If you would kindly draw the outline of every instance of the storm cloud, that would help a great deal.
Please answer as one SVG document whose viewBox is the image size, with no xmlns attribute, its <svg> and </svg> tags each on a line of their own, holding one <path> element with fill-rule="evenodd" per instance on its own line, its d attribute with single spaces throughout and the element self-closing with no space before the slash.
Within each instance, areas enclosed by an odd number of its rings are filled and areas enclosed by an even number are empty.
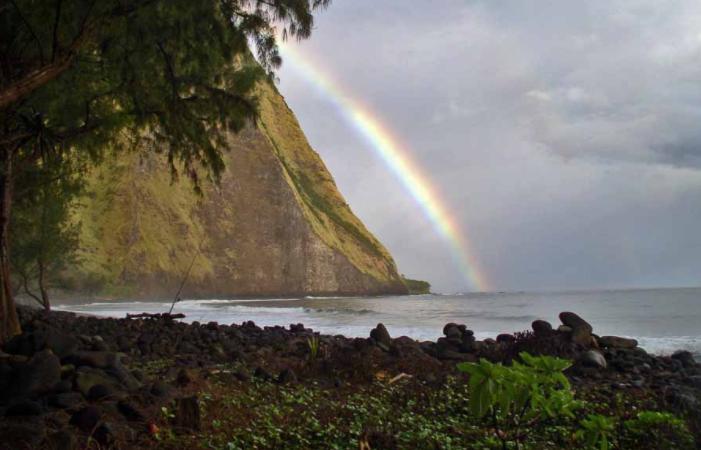
<svg viewBox="0 0 701 450">
<path fill-rule="evenodd" d="M 701 268 L 701 3 L 697 1 L 518 1 L 338 0 L 318 18 L 313 38 L 298 45 L 301 52 L 317 62 L 340 85 L 371 108 L 407 145 L 407 149 L 435 186 L 473 248 L 473 261 L 488 274 L 494 290 L 698 285 Z M 289 64 L 279 71 L 280 88 L 315 148 L 325 160 L 351 207 L 392 252 L 403 274 L 431 281 L 439 292 L 471 290 L 450 256 L 449 246 L 431 226 L 421 210 L 368 145 L 332 104 Z"/>
</svg>

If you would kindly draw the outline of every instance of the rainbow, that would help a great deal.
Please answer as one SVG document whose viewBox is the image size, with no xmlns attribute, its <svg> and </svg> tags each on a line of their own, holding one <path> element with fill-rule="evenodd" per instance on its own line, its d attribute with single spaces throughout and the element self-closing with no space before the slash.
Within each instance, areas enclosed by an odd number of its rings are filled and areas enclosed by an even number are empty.
<svg viewBox="0 0 701 450">
<path fill-rule="evenodd" d="M 455 261 L 464 277 L 469 289 L 477 291 L 490 291 L 490 284 L 488 278 L 480 268 L 475 254 L 472 250 L 468 240 L 464 238 L 457 223 L 448 213 L 450 209 L 445 206 L 427 178 L 410 158 L 411 152 L 376 115 L 346 92 L 305 55 L 289 43 L 281 43 L 280 50 L 284 63 L 318 89 L 339 110 L 341 114 L 367 141 L 373 150 L 397 178 L 423 211 L 435 229 L 448 243 Z"/>
</svg>

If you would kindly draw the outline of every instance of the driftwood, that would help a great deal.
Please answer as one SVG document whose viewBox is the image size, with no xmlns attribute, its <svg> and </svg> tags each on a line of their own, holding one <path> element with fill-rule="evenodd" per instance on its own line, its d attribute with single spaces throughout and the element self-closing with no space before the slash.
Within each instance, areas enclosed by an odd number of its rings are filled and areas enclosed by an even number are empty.
<svg viewBox="0 0 701 450">
<path fill-rule="evenodd" d="M 187 317 L 181 313 L 172 314 L 168 313 L 141 313 L 139 314 L 127 314 L 126 317 L 128 319 L 153 319 L 168 320 L 181 319 Z"/>
</svg>

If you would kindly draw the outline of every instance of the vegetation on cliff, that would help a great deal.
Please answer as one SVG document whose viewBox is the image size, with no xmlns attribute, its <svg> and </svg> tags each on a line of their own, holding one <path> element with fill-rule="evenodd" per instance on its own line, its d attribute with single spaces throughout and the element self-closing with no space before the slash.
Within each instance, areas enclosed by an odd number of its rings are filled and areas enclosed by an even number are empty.
<svg viewBox="0 0 701 450">
<path fill-rule="evenodd" d="M 412 295 L 417 294 L 431 294 L 431 284 L 427 281 L 411 279 L 402 276 L 402 279 L 407 288 Z"/>
</svg>

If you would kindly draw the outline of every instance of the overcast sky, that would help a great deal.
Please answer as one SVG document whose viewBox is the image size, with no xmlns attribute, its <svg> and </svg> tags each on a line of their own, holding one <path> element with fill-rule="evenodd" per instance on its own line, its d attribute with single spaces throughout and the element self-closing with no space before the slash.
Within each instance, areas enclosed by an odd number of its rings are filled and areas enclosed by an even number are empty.
<svg viewBox="0 0 701 450">
<path fill-rule="evenodd" d="M 319 17 L 311 40 L 299 44 L 301 52 L 316 60 L 336 82 L 367 106 L 401 139 L 432 182 L 474 249 L 474 256 L 497 290 L 699 285 L 701 281 L 701 3 L 697 0 L 575 1 L 337 0 Z M 422 211 L 367 143 L 322 94 L 289 65 L 279 70 L 280 89 L 299 119 L 313 147 L 321 154 L 353 210 L 390 250 L 403 274 L 430 281 L 438 292 L 472 290 L 453 261 L 448 245 L 424 217 Z"/>
</svg>

